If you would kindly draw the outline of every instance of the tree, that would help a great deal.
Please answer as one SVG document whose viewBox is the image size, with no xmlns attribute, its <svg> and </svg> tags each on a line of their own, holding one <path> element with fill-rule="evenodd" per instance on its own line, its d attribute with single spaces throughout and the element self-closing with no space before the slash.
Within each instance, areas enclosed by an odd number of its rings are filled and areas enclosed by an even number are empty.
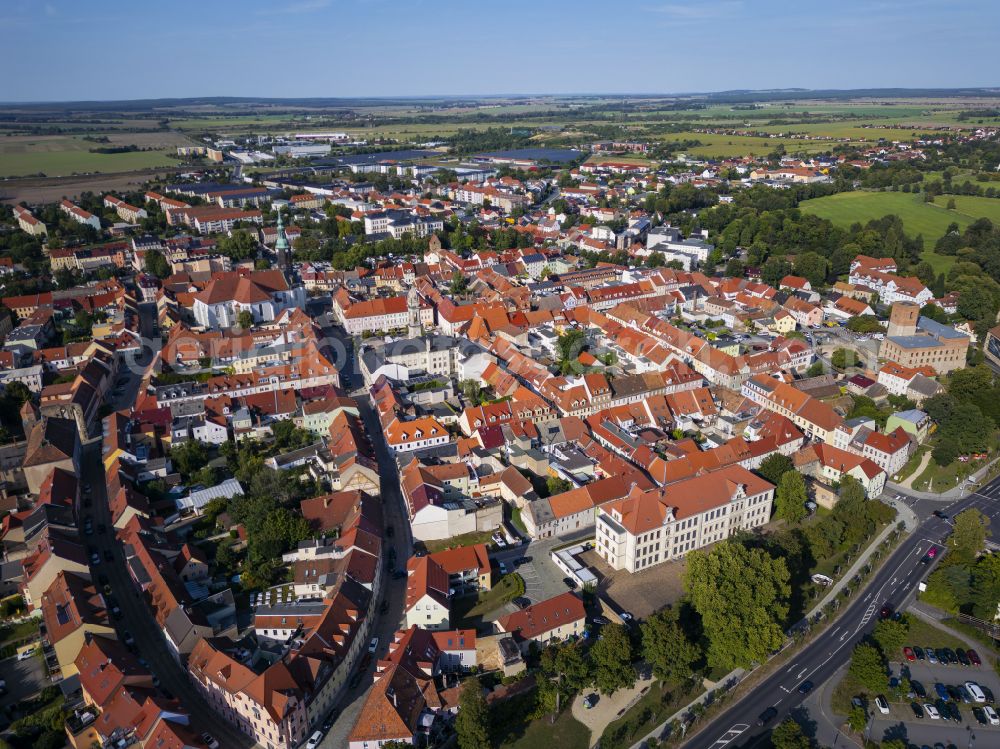
<svg viewBox="0 0 1000 749">
<path fill-rule="evenodd" d="M 619 689 L 632 687 L 636 680 L 636 674 L 632 662 L 633 658 L 632 645 L 626 628 L 622 625 L 614 624 L 603 627 L 601 639 L 591 648 L 590 657 L 594 667 L 594 681 L 598 689 L 605 694 L 611 694 Z"/>
<path fill-rule="evenodd" d="M 208 458 L 204 445 L 196 440 L 189 440 L 171 448 L 170 457 L 176 470 L 184 476 L 189 476 L 197 471 L 207 464 Z"/>
<path fill-rule="evenodd" d="M 774 749 L 810 749 L 811 743 L 809 737 L 804 734 L 801 727 L 796 721 L 791 718 L 787 718 L 774 728 L 771 735 L 771 744 Z"/>
<path fill-rule="evenodd" d="M 989 518 L 975 508 L 970 508 L 955 516 L 953 529 L 947 543 L 951 551 L 951 562 L 955 564 L 970 564 L 976 559 L 983 549 L 988 535 Z"/>
<path fill-rule="evenodd" d="M 468 281 L 465 275 L 456 269 L 452 275 L 449 287 L 449 291 L 452 296 L 460 296 L 464 294 L 468 291 Z"/>
<path fill-rule="evenodd" d="M 554 495 L 569 491 L 572 485 L 568 480 L 553 476 L 549 476 L 546 481 L 546 487 L 550 495 Z"/>
<path fill-rule="evenodd" d="M 690 641 L 679 623 L 676 609 L 666 608 L 653 614 L 642 623 L 641 628 L 643 656 L 652 667 L 654 675 L 662 681 L 682 682 L 690 677 L 693 666 L 702 656 L 700 648 Z"/>
<path fill-rule="evenodd" d="M 860 706 L 852 706 L 847 719 L 848 727 L 853 731 L 859 733 L 864 730 L 868 722 L 868 717 L 864 708 Z"/>
<path fill-rule="evenodd" d="M 817 360 L 810 365 L 806 372 L 806 377 L 816 377 L 822 375 L 824 372 L 824 366 L 822 360 Z"/>
<path fill-rule="evenodd" d="M 708 551 L 699 551 L 690 555 L 684 581 L 694 608 L 701 616 L 704 629 L 709 639 L 708 660 L 710 665 L 721 668 L 747 667 L 754 662 L 763 662 L 767 655 L 780 647 L 784 640 L 783 626 L 789 610 L 790 576 L 784 559 L 775 559 L 759 548 L 750 548 L 728 539 Z"/>
<path fill-rule="evenodd" d="M 592 681 L 591 665 L 589 659 L 584 658 L 580 647 L 575 644 L 568 644 L 559 648 L 554 660 L 555 672 L 561 675 L 559 686 L 560 690 L 566 696 L 572 696 L 587 687 Z"/>
<path fill-rule="evenodd" d="M 803 475 L 795 471 L 788 471 L 782 475 L 775 494 L 775 516 L 790 522 L 797 522 L 803 519 L 807 514 L 805 506 L 807 499 L 806 488 Z"/>
<path fill-rule="evenodd" d="M 557 340 L 556 346 L 561 373 L 568 374 L 578 372 L 581 368 L 578 358 L 581 352 L 586 348 L 588 338 L 584 330 L 573 328 L 560 335 Z"/>
<path fill-rule="evenodd" d="M 806 252 L 797 256 L 794 268 L 797 274 L 807 279 L 813 287 L 821 286 L 825 285 L 829 269 L 829 263 L 827 259 L 814 252 Z"/>
<path fill-rule="evenodd" d="M 853 650 L 849 667 L 849 673 L 870 692 L 877 693 L 884 689 L 886 685 L 886 668 L 883 656 L 879 649 L 868 643 L 860 643 Z"/>
<path fill-rule="evenodd" d="M 245 330 L 252 328 L 254 322 L 252 313 L 248 310 L 241 310 L 237 316 L 237 325 L 241 328 Z"/>
<path fill-rule="evenodd" d="M 898 654 L 905 643 L 909 632 L 909 625 L 903 620 L 886 619 L 878 621 L 873 632 L 873 637 L 881 649 L 884 656 L 889 659 Z"/>
<path fill-rule="evenodd" d="M 773 484 L 777 485 L 786 472 L 793 470 L 794 465 L 791 459 L 787 456 L 780 453 L 774 453 L 766 458 L 761 464 L 757 471 L 761 476 Z"/>
<path fill-rule="evenodd" d="M 480 681 L 477 676 L 467 680 L 463 686 L 459 698 L 459 711 L 455 721 L 455 728 L 460 749 L 479 749 L 490 745 L 490 740 L 488 708 Z"/>
<path fill-rule="evenodd" d="M 161 279 L 166 278 L 171 275 L 171 267 L 164 257 L 162 253 L 157 250 L 150 250 L 146 252 L 144 260 L 144 268 L 146 272 Z"/>
<path fill-rule="evenodd" d="M 831 363 L 834 368 L 840 370 L 844 370 L 849 366 L 853 366 L 857 359 L 855 353 L 849 349 L 841 348 L 837 348 L 831 356 Z"/>
</svg>

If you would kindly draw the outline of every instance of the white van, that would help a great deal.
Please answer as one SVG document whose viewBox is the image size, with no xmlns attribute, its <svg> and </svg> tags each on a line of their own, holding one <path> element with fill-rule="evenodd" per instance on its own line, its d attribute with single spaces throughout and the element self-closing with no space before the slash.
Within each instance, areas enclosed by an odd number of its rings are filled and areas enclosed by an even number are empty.
<svg viewBox="0 0 1000 749">
<path fill-rule="evenodd" d="M 314 732 L 305 745 L 305 749 L 317 749 L 319 746 L 323 738 L 323 733 L 319 731 Z"/>
</svg>

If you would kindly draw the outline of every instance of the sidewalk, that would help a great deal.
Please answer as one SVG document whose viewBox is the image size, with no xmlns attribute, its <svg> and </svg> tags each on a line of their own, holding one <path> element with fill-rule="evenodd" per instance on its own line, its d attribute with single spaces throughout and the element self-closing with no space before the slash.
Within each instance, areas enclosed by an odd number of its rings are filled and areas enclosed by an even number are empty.
<svg viewBox="0 0 1000 749">
<path fill-rule="evenodd" d="M 590 743 L 592 747 L 601 737 L 609 724 L 620 717 L 638 701 L 653 686 L 652 669 L 645 666 L 637 672 L 636 684 L 631 689 L 621 689 L 610 695 L 599 694 L 597 704 L 588 710 L 583 704 L 586 695 L 592 693 L 588 689 L 574 698 L 571 708 L 572 716 L 591 731 Z"/>
<path fill-rule="evenodd" d="M 923 499 L 942 501 L 956 500 L 965 497 L 969 492 L 968 484 L 978 483 L 988 472 L 996 462 L 1000 460 L 1000 456 L 991 461 L 968 477 L 956 487 L 941 493 L 919 491 L 909 488 L 905 484 L 898 484 L 890 481 L 886 481 L 886 488 L 894 491 Z"/>
<path fill-rule="evenodd" d="M 806 620 L 812 620 L 827 604 L 836 599 L 843 588 L 848 585 L 859 572 L 868 562 L 871 556 L 891 534 L 896 528 L 899 521 L 903 521 L 906 533 L 910 533 L 918 527 L 919 520 L 913 510 L 909 506 L 890 497 L 882 497 L 882 501 L 894 508 L 897 512 L 898 521 L 887 525 L 851 566 L 831 587 L 827 593 L 813 609 L 806 615 Z"/>
</svg>

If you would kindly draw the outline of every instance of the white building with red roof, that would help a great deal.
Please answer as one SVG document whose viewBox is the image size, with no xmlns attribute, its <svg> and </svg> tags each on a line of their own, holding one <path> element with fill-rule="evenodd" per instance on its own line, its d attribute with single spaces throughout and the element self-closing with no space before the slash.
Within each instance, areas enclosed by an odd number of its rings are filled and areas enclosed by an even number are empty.
<svg viewBox="0 0 1000 749">
<path fill-rule="evenodd" d="M 285 277 L 279 270 L 272 269 L 247 273 L 227 272 L 214 274 L 208 285 L 194 296 L 193 313 L 198 325 L 209 328 L 227 328 L 235 326 L 240 313 L 247 310 L 252 315 L 254 323 L 273 321 L 286 309 L 304 306 L 306 298 L 304 288 L 300 286 L 290 287 Z"/>
</svg>

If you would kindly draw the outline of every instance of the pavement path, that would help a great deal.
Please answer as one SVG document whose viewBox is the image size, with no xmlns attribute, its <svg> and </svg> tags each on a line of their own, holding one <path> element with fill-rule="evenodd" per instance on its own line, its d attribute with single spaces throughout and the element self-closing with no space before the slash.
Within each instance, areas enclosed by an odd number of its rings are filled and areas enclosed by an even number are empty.
<svg viewBox="0 0 1000 749">
<path fill-rule="evenodd" d="M 923 472 L 926 468 L 931 458 L 932 451 L 926 450 L 922 455 L 920 463 L 916 468 L 899 486 L 908 490 L 912 488 L 912 484 Z"/>
</svg>

